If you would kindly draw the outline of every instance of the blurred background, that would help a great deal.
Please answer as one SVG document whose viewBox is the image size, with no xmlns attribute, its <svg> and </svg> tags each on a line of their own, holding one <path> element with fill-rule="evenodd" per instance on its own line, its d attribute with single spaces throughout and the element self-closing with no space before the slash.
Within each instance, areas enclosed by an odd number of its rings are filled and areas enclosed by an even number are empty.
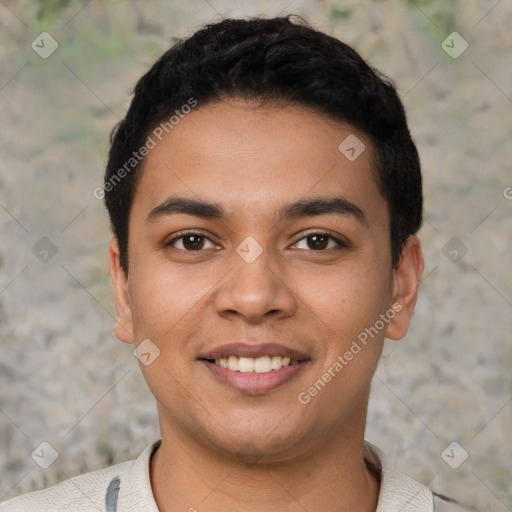
<svg viewBox="0 0 512 512">
<path fill-rule="evenodd" d="M 147 389 L 130 346 L 119 343 L 113 334 L 116 315 L 107 267 L 107 246 L 111 236 L 104 204 L 93 195 L 102 182 L 110 131 L 126 112 L 136 81 L 176 39 L 192 34 L 201 24 L 231 16 L 300 14 L 316 27 L 350 44 L 374 66 L 396 81 L 422 161 L 425 187 L 425 222 L 420 234 L 427 261 L 415 319 L 405 340 L 387 343 L 373 384 L 366 438 L 385 449 L 395 467 L 437 491 L 458 498 L 483 511 L 512 511 L 512 383 L 512 174 L 511 170 L 512 78 L 512 3 L 498 0 L 409 0 L 372 1 L 310 0 L 208 0 L 168 1 L 0 0 L 0 404 L 0 501 L 81 473 L 133 458 L 159 435 L 154 399 Z M 45 470 L 37 455 L 54 453 L 43 443 L 49 443 L 59 457 Z"/>
</svg>

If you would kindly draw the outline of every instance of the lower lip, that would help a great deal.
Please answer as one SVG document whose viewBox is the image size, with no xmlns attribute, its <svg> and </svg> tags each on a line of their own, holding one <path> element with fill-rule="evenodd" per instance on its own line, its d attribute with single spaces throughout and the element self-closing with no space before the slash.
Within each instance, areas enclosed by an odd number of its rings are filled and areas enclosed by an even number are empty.
<svg viewBox="0 0 512 512">
<path fill-rule="evenodd" d="M 294 378 L 299 373 L 302 371 L 308 362 L 307 359 L 296 364 L 283 367 L 277 370 L 272 370 L 266 373 L 240 372 L 227 369 L 205 360 L 199 361 L 218 379 L 232 388 L 243 393 L 254 395 L 266 393 L 275 389 Z"/>
</svg>

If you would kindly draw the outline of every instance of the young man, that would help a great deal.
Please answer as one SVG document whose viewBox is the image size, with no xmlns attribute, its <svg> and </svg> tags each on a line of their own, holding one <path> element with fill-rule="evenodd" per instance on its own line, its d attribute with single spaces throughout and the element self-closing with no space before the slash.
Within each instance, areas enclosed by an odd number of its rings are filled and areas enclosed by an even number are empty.
<svg viewBox="0 0 512 512">
<path fill-rule="evenodd" d="M 157 402 L 162 439 L 131 461 L 66 481 L 54 487 L 15 498 L 0 507 L 1 512 L 54 511 L 284 511 L 431 512 L 463 509 L 392 469 L 380 449 L 363 440 L 370 386 L 386 337 L 397 341 L 405 335 L 415 304 L 424 263 L 417 233 L 422 218 L 422 185 L 418 155 L 408 129 L 402 105 L 389 81 L 371 69 L 354 50 L 341 42 L 289 18 L 229 20 L 207 26 L 165 53 L 138 83 L 130 109 L 114 134 L 103 187 L 115 237 L 108 252 L 119 320 L 115 332 L 120 341 L 136 345 L 144 377 Z"/>
</svg>

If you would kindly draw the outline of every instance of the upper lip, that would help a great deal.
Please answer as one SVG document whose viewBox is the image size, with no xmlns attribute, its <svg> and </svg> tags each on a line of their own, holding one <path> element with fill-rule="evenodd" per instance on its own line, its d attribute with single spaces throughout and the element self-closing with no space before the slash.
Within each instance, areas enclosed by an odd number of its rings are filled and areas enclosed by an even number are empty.
<svg viewBox="0 0 512 512">
<path fill-rule="evenodd" d="M 256 358 L 264 356 L 275 356 L 288 357 L 292 360 L 299 361 L 309 359 L 307 355 L 297 350 L 275 343 L 252 344 L 242 343 L 233 343 L 220 346 L 203 353 L 199 357 L 199 359 L 211 359 L 213 360 L 232 356 Z"/>
</svg>

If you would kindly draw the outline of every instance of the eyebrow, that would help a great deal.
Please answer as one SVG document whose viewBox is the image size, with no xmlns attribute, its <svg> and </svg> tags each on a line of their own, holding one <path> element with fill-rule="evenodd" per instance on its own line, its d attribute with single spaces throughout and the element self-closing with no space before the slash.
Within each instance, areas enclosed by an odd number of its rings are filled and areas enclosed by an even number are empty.
<svg viewBox="0 0 512 512">
<path fill-rule="evenodd" d="M 325 198 L 321 197 L 319 198 L 313 198 L 303 199 L 283 207 L 280 214 L 280 220 L 291 219 L 306 216 L 314 216 L 331 214 L 346 215 L 351 216 L 362 223 L 366 223 L 366 218 L 362 210 L 357 205 L 343 197 Z"/>
<path fill-rule="evenodd" d="M 171 196 L 151 211 L 147 218 L 147 222 L 152 222 L 161 217 L 173 214 L 183 214 L 192 215 L 204 218 L 217 219 L 223 219 L 225 216 L 224 208 L 220 205 L 202 200 Z"/>
<path fill-rule="evenodd" d="M 334 214 L 350 216 L 363 223 L 367 222 L 366 218 L 362 210 L 357 205 L 343 197 L 326 198 L 321 197 L 302 199 L 282 207 L 279 216 L 280 221 L 309 216 L 314 216 Z M 182 214 L 191 215 L 207 219 L 226 219 L 226 213 L 223 207 L 219 204 L 202 200 L 171 196 L 162 203 L 154 208 L 149 214 L 147 218 L 147 222 L 153 222 L 164 216 L 175 214 Z"/>
</svg>

